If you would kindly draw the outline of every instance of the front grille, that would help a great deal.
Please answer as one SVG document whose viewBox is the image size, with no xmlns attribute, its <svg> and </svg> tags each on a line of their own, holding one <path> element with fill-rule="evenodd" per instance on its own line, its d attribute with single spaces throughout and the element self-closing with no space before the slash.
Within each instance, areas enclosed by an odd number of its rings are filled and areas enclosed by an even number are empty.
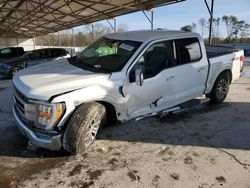
<svg viewBox="0 0 250 188">
<path fill-rule="evenodd" d="M 29 100 L 19 91 L 15 88 L 14 101 L 15 99 L 15 107 L 17 114 L 21 120 L 21 121 L 27 125 L 33 126 L 34 124 L 35 109 L 35 105 L 29 102 Z"/>
<path fill-rule="evenodd" d="M 19 101 L 20 100 L 16 97 L 15 96 L 16 106 L 18 109 L 18 111 L 19 109 L 24 116 L 25 113 L 25 108 L 23 103 Z"/>
<path fill-rule="evenodd" d="M 15 94 L 18 95 L 19 98 L 26 103 L 30 103 L 28 98 L 24 95 L 15 87 L 14 88 Z"/>
</svg>

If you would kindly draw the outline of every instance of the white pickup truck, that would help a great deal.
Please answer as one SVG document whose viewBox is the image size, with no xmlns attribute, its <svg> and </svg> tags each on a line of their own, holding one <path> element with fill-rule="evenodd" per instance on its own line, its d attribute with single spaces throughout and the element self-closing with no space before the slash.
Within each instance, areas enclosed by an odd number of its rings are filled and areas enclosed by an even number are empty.
<svg viewBox="0 0 250 188">
<path fill-rule="evenodd" d="M 187 32 L 156 30 L 154 31 L 134 31 L 109 34 L 101 38 L 82 51 L 79 56 L 46 65 L 40 65 L 25 69 L 15 75 L 13 81 L 15 90 L 13 111 L 19 130 L 29 139 L 29 143 L 33 146 L 47 148 L 51 150 L 59 150 L 63 148 L 74 154 L 81 153 L 94 142 L 98 129 L 102 126 L 112 121 L 125 122 L 129 120 L 144 117 L 178 108 L 182 104 L 195 98 L 204 95 L 210 98 L 210 103 L 220 103 L 226 98 L 230 83 L 240 77 L 244 57 L 243 51 L 219 46 L 211 46 L 206 49 L 202 39 L 199 34 Z"/>
</svg>

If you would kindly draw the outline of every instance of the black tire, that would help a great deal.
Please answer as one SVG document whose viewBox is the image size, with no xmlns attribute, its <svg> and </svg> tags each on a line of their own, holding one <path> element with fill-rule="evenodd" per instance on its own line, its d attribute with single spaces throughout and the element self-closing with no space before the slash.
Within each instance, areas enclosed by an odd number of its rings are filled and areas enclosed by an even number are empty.
<svg viewBox="0 0 250 188">
<path fill-rule="evenodd" d="M 230 82 L 229 79 L 229 75 L 225 73 L 221 73 L 216 80 L 212 89 L 211 93 L 208 94 L 208 95 L 210 99 L 210 103 L 213 104 L 217 104 L 223 102 L 227 96 L 229 89 Z"/>
<path fill-rule="evenodd" d="M 13 67 L 10 71 L 10 77 L 13 78 L 13 77 L 16 73 L 22 69 L 21 67 Z"/>
<path fill-rule="evenodd" d="M 65 132 L 63 140 L 63 145 L 64 149 L 73 154 L 77 154 L 82 153 L 94 142 L 97 132 L 100 127 L 105 124 L 106 120 L 106 110 L 105 108 L 102 104 L 95 102 L 91 103 L 83 104 L 75 111 L 70 119 Z"/>
</svg>

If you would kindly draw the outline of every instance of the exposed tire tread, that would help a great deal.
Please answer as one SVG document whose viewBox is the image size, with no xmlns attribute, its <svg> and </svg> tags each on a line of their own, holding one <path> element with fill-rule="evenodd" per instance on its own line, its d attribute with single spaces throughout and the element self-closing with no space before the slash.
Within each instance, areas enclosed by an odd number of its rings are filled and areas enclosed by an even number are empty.
<svg viewBox="0 0 250 188">
<path fill-rule="evenodd" d="M 84 133 L 82 132 L 86 131 L 86 129 L 92 119 L 93 115 L 95 115 L 97 112 L 106 114 L 105 109 L 105 108 L 102 104 L 95 102 L 91 103 L 82 104 L 77 110 L 76 108 L 76 110 L 69 121 L 69 122 L 64 135 L 63 144 L 64 149 L 68 151 L 73 154 L 83 153 L 82 152 L 87 148 L 84 148 L 83 144 L 81 144 L 82 137 Z"/>
</svg>

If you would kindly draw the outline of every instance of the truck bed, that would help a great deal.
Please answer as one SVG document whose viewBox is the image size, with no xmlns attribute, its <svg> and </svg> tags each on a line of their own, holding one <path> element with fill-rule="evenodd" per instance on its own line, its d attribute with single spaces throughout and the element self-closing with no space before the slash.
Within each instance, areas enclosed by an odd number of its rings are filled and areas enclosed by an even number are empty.
<svg viewBox="0 0 250 188">
<path fill-rule="evenodd" d="M 235 52 L 236 52 L 239 50 L 232 47 L 228 47 L 216 45 L 209 46 L 207 45 L 205 46 L 206 48 L 207 57 L 210 58 L 208 59 L 220 56 L 229 54 Z"/>
</svg>

